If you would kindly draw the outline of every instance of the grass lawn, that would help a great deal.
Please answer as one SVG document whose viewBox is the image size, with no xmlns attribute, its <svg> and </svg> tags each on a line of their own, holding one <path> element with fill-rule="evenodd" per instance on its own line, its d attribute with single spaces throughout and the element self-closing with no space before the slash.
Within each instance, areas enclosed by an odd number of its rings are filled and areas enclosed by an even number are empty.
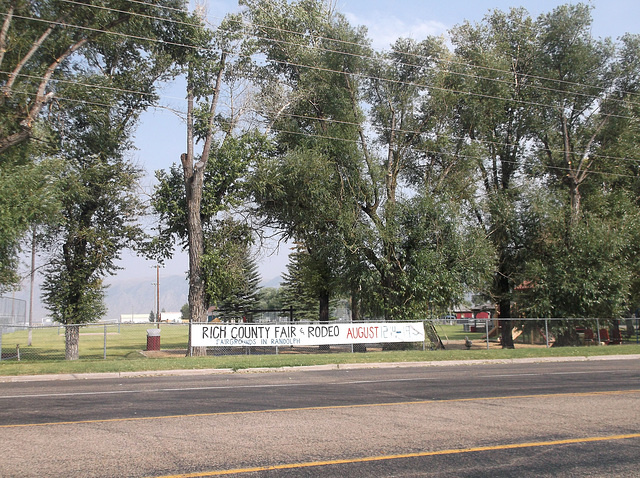
<svg viewBox="0 0 640 478">
<path fill-rule="evenodd" d="M 3 355 L 8 353 L 15 354 L 16 345 L 20 346 L 21 360 L 55 360 L 64 359 L 65 343 L 64 329 L 60 327 L 32 328 L 32 345 L 28 346 L 28 331 L 24 330 L 2 335 L 2 347 Z M 108 359 L 116 359 L 139 358 L 141 350 L 146 349 L 147 337 L 147 329 L 156 328 L 153 324 L 106 325 L 106 353 Z M 104 359 L 105 343 L 105 325 L 93 324 L 80 328 L 79 354 L 81 358 L 95 358 Z M 161 347 L 167 349 L 178 348 L 186 348 L 188 340 L 188 327 L 182 324 L 161 324 Z"/>
</svg>

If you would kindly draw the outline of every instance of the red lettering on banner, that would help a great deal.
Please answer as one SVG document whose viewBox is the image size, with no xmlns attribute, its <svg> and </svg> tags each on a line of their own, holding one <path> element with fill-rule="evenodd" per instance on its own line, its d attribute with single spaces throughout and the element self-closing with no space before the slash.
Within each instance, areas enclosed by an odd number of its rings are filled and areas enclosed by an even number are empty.
<svg viewBox="0 0 640 478">
<path fill-rule="evenodd" d="M 347 334 L 347 338 L 358 339 L 374 339 L 378 337 L 378 331 L 379 327 L 375 326 L 371 326 L 369 327 L 353 327 L 348 329 Z"/>
</svg>

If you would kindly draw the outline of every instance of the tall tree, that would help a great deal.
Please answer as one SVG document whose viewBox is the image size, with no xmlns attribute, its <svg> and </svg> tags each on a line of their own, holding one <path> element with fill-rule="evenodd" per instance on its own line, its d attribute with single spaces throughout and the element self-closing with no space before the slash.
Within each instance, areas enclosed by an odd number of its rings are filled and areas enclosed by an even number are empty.
<svg viewBox="0 0 640 478">
<path fill-rule="evenodd" d="M 632 159 L 639 135 L 637 127 L 638 110 L 636 105 L 640 71 L 640 50 L 637 36 L 625 35 L 617 45 L 608 39 L 598 41 L 592 37 L 590 7 L 580 5 L 560 7 L 539 18 L 540 83 L 545 89 L 546 108 L 540 108 L 536 137 L 540 145 L 540 153 L 535 164 L 540 173 L 538 177 L 547 186 L 546 211 L 538 214 L 539 233 L 531 245 L 532 257 L 528 264 L 527 273 L 535 286 L 520 301 L 529 313 L 566 317 L 621 317 L 627 310 L 632 309 L 638 276 L 635 265 L 638 259 L 637 161 Z M 576 337 L 564 337 L 569 342 Z"/>
<path fill-rule="evenodd" d="M 420 252 L 402 228 L 414 222 L 403 222 L 403 214 L 411 208 L 410 196 L 431 194 L 437 190 L 446 192 L 455 177 L 460 181 L 463 163 L 433 151 L 445 146 L 432 139 L 438 130 L 441 111 L 430 93 L 430 86 L 439 82 L 434 63 L 447 51 L 442 41 L 432 38 L 419 42 L 399 40 L 391 51 L 374 57 L 369 47 L 365 31 L 351 26 L 326 3 L 321 1 L 273 2 L 268 7 L 247 1 L 258 31 L 259 41 L 267 56 L 273 77 L 287 85 L 279 108 L 272 106 L 273 120 L 269 122 L 281 153 L 262 189 L 256 188 L 261 211 L 292 238 L 304 244 L 318 273 L 324 273 L 324 289 L 317 290 L 322 304 L 328 304 L 328 293 L 340 290 L 339 285 L 347 283 L 353 294 L 356 314 L 358 301 L 364 294 L 378 299 L 367 304 L 371 310 L 378 309 L 388 318 L 410 317 L 408 302 L 416 301 L 415 309 L 428 310 L 427 294 L 416 296 L 418 275 L 409 275 L 408 267 Z M 458 291 L 449 290 L 443 296 L 459 295 L 464 286 L 464 275 L 457 281 L 449 281 Z M 441 219 L 456 222 L 455 207 L 441 208 L 449 213 Z M 328 316 L 328 307 L 321 306 L 321 319 Z M 436 208 L 436 201 L 417 203 Z M 444 268 L 447 260 L 431 262 Z M 449 228 L 450 233 L 465 232 L 460 228 Z M 472 256 L 459 255 L 457 259 L 466 260 Z M 436 248 L 436 254 L 444 252 L 444 248 Z M 421 231 L 436 235 L 436 230 Z M 377 276 L 375 283 L 371 281 L 372 274 Z M 456 186 L 456 193 L 465 189 Z"/>
<path fill-rule="evenodd" d="M 45 187 L 50 181 L 42 159 L 57 154 L 57 136 L 50 132 L 51 118 L 66 117 L 77 102 L 112 101 L 100 93 L 100 89 L 129 90 L 131 103 L 143 108 L 154 101 L 154 81 L 171 75 L 170 62 L 165 59 L 181 53 L 174 45 L 185 43 L 183 23 L 185 18 L 182 0 L 161 0 L 153 4 L 116 1 L 103 5 L 53 0 L 20 1 L 2 0 L 0 6 L 3 14 L 0 27 L 0 168 L 3 182 L 12 183 L 11 187 L 0 187 L 0 206 L 3 210 L 3 224 L 0 245 L 4 253 L 1 259 L 5 271 L 10 271 L 15 259 L 19 238 L 24 234 L 31 222 L 41 221 L 47 210 L 51 194 Z M 16 202 L 11 197 L 19 193 L 24 199 Z M 43 200 L 39 207 L 34 201 L 39 197 Z M 92 96 L 88 90 L 99 92 Z"/>
<path fill-rule="evenodd" d="M 135 246 L 144 233 L 136 223 L 142 207 L 137 188 L 140 171 L 127 162 L 125 153 L 129 145 L 129 134 L 141 109 L 138 102 L 127 93 L 122 94 L 109 89 L 86 92 L 85 101 L 65 110 L 64 121 L 58 123 L 61 148 L 59 154 L 64 163 L 57 186 L 65 193 L 61 199 L 60 221 L 48 225 L 47 234 L 52 255 L 46 268 L 44 285 L 44 298 L 53 319 L 66 326 L 66 360 L 78 359 L 79 330 L 80 326 L 100 319 L 105 313 L 103 277 L 114 272 L 122 249 Z M 111 107 L 96 107 L 94 103 L 98 98 Z M 85 82 L 91 82 L 92 77 L 86 77 Z"/>
<path fill-rule="evenodd" d="M 342 232 L 350 228 L 359 213 L 349 188 L 358 170 L 357 128 L 353 124 L 358 121 L 359 107 L 354 109 L 349 85 L 354 81 L 352 74 L 360 70 L 360 56 L 369 52 L 363 30 L 353 28 L 325 2 L 317 0 L 305 0 L 291 4 L 285 1 L 264 2 L 245 1 L 258 45 L 268 58 L 263 98 L 264 117 L 278 147 L 278 155 L 263 162 L 256 175 L 254 198 L 267 224 L 282 231 L 286 238 L 303 244 L 310 258 L 308 262 L 323 279 L 316 282 L 320 320 L 328 321 L 330 295 L 336 292 L 345 245 Z M 276 89 L 280 94 L 274 101 L 274 85 L 285 85 Z"/>
<path fill-rule="evenodd" d="M 473 268 L 472 261 L 487 249 L 480 247 L 485 238 L 476 234 L 472 223 L 466 223 L 466 228 L 460 228 L 462 207 L 468 202 L 468 167 L 455 153 L 459 148 L 455 141 L 445 140 L 446 135 L 451 135 L 450 112 L 445 106 L 451 103 L 447 95 L 445 80 L 438 67 L 439 63 L 447 59 L 448 54 L 441 39 L 428 38 L 420 42 L 404 39 L 395 42 L 390 51 L 382 53 L 372 62 L 364 96 L 370 106 L 370 121 L 376 134 L 367 135 L 362 124 L 360 131 L 364 160 L 361 177 L 365 179 L 359 203 L 366 218 L 367 233 L 361 245 L 362 253 L 379 274 L 384 314 L 392 318 L 414 317 L 421 310 L 425 313 L 434 301 L 448 303 L 462 294 L 466 280 L 476 276 L 457 273 L 456 280 L 441 281 L 439 290 L 427 291 L 420 268 L 428 265 L 424 260 L 431 254 L 433 258 L 425 272 L 435 278 L 457 269 L 444 270 L 451 259 L 457 261 L 463 268 Z M 448 241 L 464 241 L 463 236 L 468 232 L 480 242 L 477 256 L 466 255 L 459 249 L 457 258 L 445 257 L 456 249 L 447 249 L 441 233 L 448 231 Z"/>
<path fill-rule="evenodd" d="M 241 177 L 243 165 L 238 169 L 237 156 L 226 165 L 225 160 L 230 159 L 229 152 L 242 147 L 235 140 L 240 128 L 239 122 L 248 109 L 244 105 L 242 83 L 250 70 L 249 50 L 238 17 L 230 14 L 215 31 L 208 29 L 201 20 L 191 39 L 196 47 L 186 56 L 183 67 L 187 82 L 186 149 L 180 158 L 180 172 L 182 185 L 178 194 L 172 187 L 179 171 L 175 168 L 161 179 L 155 207 L 161 215 L 160 236 L 158 243 L 165 256 L 171 254 L 172 238 L 178 237 L 184 241 L 189 257 L 189 296 L 190 320 L 196 322 L 206 321 L 206 282 L 203 267 L 203 260 L 205 253 L 205 222 L 213 222 L 218 212 L 228 209 L 231 195 L 226 196 L 235 186 L 235 182 Z M 192 347 L 189 341 L 188 355 L 203 355 L 207 352 L 205 347 Z M 212 181 L 211 187 L 207 188 L 208 179 Z M 195 152 L 201 146 L 200 153 Z"/>
<path fill-rule="evenodd" d="M 546 88 L 545 102 L 550 107 L 542 109 L 542 118 L 538 136 L 544 147 L 546 157 L 545 162 L 551 172 L 567 186 L 570 199 L 569 222 L 574 223 L 580 219 L 582 194 L 581 188 L 598 159 L 593 157 L 604 138 L 602 131 L 612 119 L 611 115 L 615 106 L 612 101 L 620 101 L 619 95 L 625 92 L 612 90 L 615 82 L 613 71 L 615 48 L 610 39 L 596 40 L 591 33 L 591 7 L 583 4 L 560 6 L 538 20 L 540 57 L 540 84 Z"/>
<path fill-rule="evenodd" d="M 511 312 L 512 293 L 522 262 L 519 257 L 523 247 L 522 222 L 520 215 L 522 199 L 522 171 L 528 152 L 527 145 L 532 136 L 531 127 L 536 92 L 530 86 L 536 71 L 536 35 L 533 21 L 524 9 L 512 9 L 508 13 L 495 11 L 478 24 L 465 23 L 452 31 L 452 38 L 458 63 L 451 65 L 450 88 L 458 91 L 456 112 L 457 136 L 470 145 L 463 152 L 476 166 L 477 187 L 481 192 L 475 207 L 475 215 L 493 244 L 497 260 L 493 283 L 488 295 L 497 303 L 502 329 L 502 346 L 508 348 L 513 348 Z"/>
</svg>

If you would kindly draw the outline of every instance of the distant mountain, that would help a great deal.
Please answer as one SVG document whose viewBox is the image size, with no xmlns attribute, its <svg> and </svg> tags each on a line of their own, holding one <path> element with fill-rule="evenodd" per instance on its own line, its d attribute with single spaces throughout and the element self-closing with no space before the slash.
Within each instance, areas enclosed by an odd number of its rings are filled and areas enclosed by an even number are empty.
<svg viewBox="0 0 640 478">
<path fill-rule="evenodd" d="M 107 319 L 117 320 L 121 314 L 136 314 L 149 313 L 156 310 L 156 288 L 150 280 L 125 280 L 114 282 L 107 290 L 105 300 L 108 310 Z M 179 312 L 184 304 L 188 304 L 188 281 L 184 275 L 160 277 L 160 309 L 169 312 Z M 278 276 L 260 284 L 260 287 L 269 287 L 278 288 L 283 279 Z"/>
<path fill-rule="evenodd" d="M 268 281 L 263 281 L 260 285 L 260 287 L 265 288 L 279 288 L 283 280 L 281 276 L 278 276 L 273 278 Z"/>
<path fill-rule="evenodd" d="M 146 314 L 156 310 L 157 306 L 156 291 L 156 284 L 148 280 L 131 280 L 114 281 L 106 290 L 105 303 L 108 310 L 106 319 L 111 320 L 116 320 L 123 314 Z M 169 312 L 179 312 L 184 304 L 188 303 L 188 280 L 182 275 L 160 277 L 160 309 Z"/>
<path fill-rule="evenodd" d="M 113 280 L 106 290 L 105 303 L 107 309 L 106 320 L 116 321 L 124 314 L 148 314 L 152 311 L 156 312 L 156 287 L 152 280 L 142 279 Z M 175 275 L 160 278 L 160 309 L 169 312 L 179 312 L 184 304 L 188 304 L 188 281 L 184 275 Z M 33 320 L 35 324 L 41 324 L 48 313 L 41 301 L 41 291 L 37 284 L 34 296 L 34 313 Z M 278 276 L 263 282 L 259 286 L 278 288 L 283 279 Z M 28 288 L 14 294 L 15 298 L 25 301 L 28 315 L 28 301 L 29 297 Z"/>
</svg>

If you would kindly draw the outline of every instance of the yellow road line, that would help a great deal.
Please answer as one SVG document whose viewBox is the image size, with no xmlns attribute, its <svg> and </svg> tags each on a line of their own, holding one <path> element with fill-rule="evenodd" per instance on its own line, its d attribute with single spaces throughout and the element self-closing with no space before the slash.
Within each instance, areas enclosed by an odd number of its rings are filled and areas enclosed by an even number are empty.
<svg viewBox="0 0 640 478">
<path fill-rule="evenodd" d="M 528 448 L 572 444 L 609 441 L 636 438 L 640 438 L 640 433 L 632 434 L 606 436 L 600 437 L 588 437 L 540 442 L 518 443 L 501 445 L 432 451 L 392 455 L 386 455 L 358 458 L 296 463 L 248 468 L 243 468 L 184 474 L 160 476 L 154 478 L 199 478 L 266 471 L 305 468 L 322 466 L 361 463 L 391 460 L 468 453 Z"/>
<path fill-rule="evenodd" d="M 409 405 L 462 402 L 540 398 L 577 397 L 624 395 L 640 393 L 640 389 L 621 391 L 601 391 L 570 393 L 538 394 L 505 396 L 447 399 L 412 401 L 392 402 L 373 404 L 361 404 L 288 408 L 245 411 L 216 412 L 192 414 L 170 415 L 146 417 L 135 417 L 55 422 L 28 424 L 16 424 L 0 425 L 0 429 L 5 428 L 35 427 L 69 425 L 119 422 L 187 418 L 210 417 L 232 415 L 246 415 L 302 411 L 313 411 L 364 408 L 387 407 Z"/>
</svg>

